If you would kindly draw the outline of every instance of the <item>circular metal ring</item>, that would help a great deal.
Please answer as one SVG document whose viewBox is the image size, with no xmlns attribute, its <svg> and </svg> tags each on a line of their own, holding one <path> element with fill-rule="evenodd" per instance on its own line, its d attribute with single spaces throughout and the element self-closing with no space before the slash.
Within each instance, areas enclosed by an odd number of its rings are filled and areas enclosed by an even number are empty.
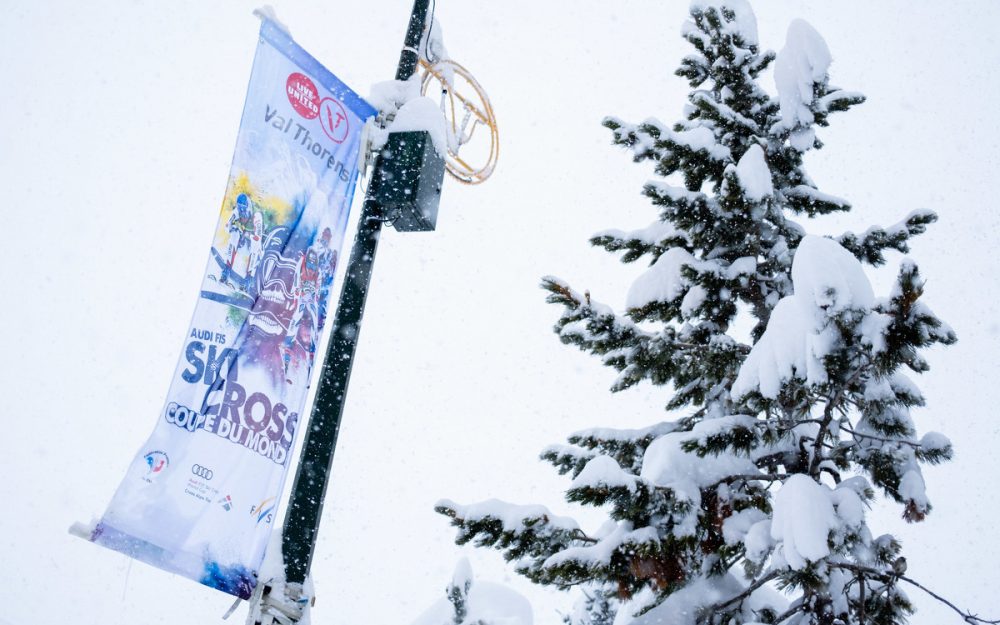
<svg viewBox="0 0 1000 625">
<path fill-rule="evenodd" d="M 499 138 L 496 120 L 492 106 L 485 91 L 468 71 L 461 65 L 449 59 L 444 59 L 431 64 L 421 60 L 424 71 L 421 87 L 421 94 L 426 96 L 433 82 L 440 87 L 440 106 L 445 116 L 448 139 L 448 151 L 446 159 L 446 169 L 454 178 L 466 184 L 478 184 L 486 180 L 495 169 L 499 152 Z M 473 140 L 477 128 L 481 125 L 488 128 L 488 145 L 483 142 L 477 142 L 470 157 L 468 150 L 460 157 L 459 151 Z"/>
</svg>

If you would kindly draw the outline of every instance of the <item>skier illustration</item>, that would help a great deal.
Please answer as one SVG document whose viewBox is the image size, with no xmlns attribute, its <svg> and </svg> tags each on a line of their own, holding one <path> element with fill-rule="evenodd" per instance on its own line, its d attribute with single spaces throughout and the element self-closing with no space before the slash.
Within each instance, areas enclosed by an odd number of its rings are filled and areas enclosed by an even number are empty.
<svg viewBox="0 0 1000 625">
<path fill-rule="evenodd" d="M 301 255 L 298 273 L 296 293 L 297 305 L 282 347 L 283 359 L 287 378 L 293 351 L 298 351 L 299 360 L 310 358 L 315 351 L 318 315 L 318 299 L 321 274 L 318 251 L 314 245 Z"/>
<path fill-rule="evenodd" d="M 338 256 L 336 250 L 331 248 L 332 234 L 331 230 L 328 226 L 323 231 L 319 240 L 316 245 L 317 249 L 318 262 L 321 274 L 320 285 L 318 297 L 319 305 L 319 319 L 325 319 L 327 310 L 328 296 L 336 270 Z"/>
<path fill-rule="evenodd" d="M 256 211 L 253 215 L 253 232 L 248 236 L 249 246 L 249 254 L 246 274 L 248 278 L 254 277 L 263 253 L 263 240 L 264 236 L 263 217 L 261 211 Z"/>
<path fill-rule="evenodd" d="M 317 245 L 318 262 L 324 274 L 324 277 L 329 276 L 332 280 L 332 275 L 335 269 L 336 263 L 336 250 L 331 249 L 332 233 L 331 228 L 327 227 L 323 230 Z"/>
<path fill-rule="evenodd" d="M 228 284 L 237 253 L 241 248 L 249 246 L 249 235 L 253 230 L 253 220 L 250 199 L 246 194 L 241 193 L 237 196 L 234 210 L 227 223 L 228 241 L 225 261 L 220 282 Z"/>
</svg>

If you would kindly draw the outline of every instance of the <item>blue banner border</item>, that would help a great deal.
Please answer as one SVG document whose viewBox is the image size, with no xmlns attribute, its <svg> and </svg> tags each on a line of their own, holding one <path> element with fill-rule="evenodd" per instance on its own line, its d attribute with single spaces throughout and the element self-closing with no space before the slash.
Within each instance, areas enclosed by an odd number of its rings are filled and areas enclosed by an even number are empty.
<svg viewBox="0 0 1000 625">
<path fill-rule="evenodd" d="M 288 32 L 267 18 L 263 18 L 260 31 L 261 40 L 265 41 L 301 68 L 305 72 L 315 78 L 327 89 L 364 121 L 378 113 L 374 108 L 327 69 L 316 59 L 295 42 L 291 37 Z"/>
</svg>

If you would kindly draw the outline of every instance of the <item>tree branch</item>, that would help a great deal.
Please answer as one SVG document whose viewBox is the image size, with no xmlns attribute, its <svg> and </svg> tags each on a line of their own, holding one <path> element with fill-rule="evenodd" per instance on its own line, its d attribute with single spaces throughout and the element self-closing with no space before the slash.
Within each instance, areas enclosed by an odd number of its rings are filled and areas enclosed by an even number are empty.
<svg viewBox="0 0 1000 625">
<path fill-rule="evenodd" d="M 828 562 L 829 566 L 852 571 L 861 574 L 867 574 L 881 581 L 891 582 L 895 580 L 904 581 L 918 588 L 949 607 L 963 618 L 965 622 L 974 625 L 978 623 L 986 625 L 1000 625 L 1000 619 L 985 619 L 977 616 L 968 611 L 963 611 L 945 598 L 924 586 L 912 578 L 869 567 L 847 563 Z"/>
<path fill-rule="evenodd" d="M 772 482 L 784 480 L 790 476 L 790 474 L 740 474 L 728 476 L 716 482 L 709 485 L 706 489 L 711 489 L 723 484 L 727 484 L 737 481 L 767 481 Z"/>
<path fill-rule="evenodd" d="M 599 540 L 588 536 L 581 530 L 577 529 L 573 535 L 574 539 L 590 543 L 595 544 L 599 542 Z"/>
<path fill-rule="evenodd" d="M 849 427 L 842 425 L 841 429 L 847 432 L 853 436 L 889 443 L 896 443 L 908 445 L 916 449 L 922 448 L 919 443 L 904 440 L 885 438 L 874 435 L 857 432 L 857 431 Z"/>
<path fill-rule="evenodd" d="M 961 616 L 965 622 L 972 624 L 979 623 L 991 625 L 995 625 L 1000 624 L 1000 619 L 989 620 L 981 618 L 968 611 L 964 612 L 952 603 L 946 599 L 912 579 L 905 576 L 900 575 L 899 579 L 908 583 L 918 588 L 949 607 Z"/>
<path fill-rule="evenodd" d="M 749 596 L 763 585 L 779 577 L 780 571 L 774 571 L 760 578 L 739 594 L 727 600 L 719 602 L 703 609 L 703 613 L 712 614 L 725 607 L 741 601 Z"/>
<path fill-rule="evenodd" d="M 866 370 L 871 362 L 858 365 L 858 368 L 827 401 L 820 426 L 813 447 L 813 452 L 809 467 L 809 475 L 818 479 L 819 475 L 819 467 L 824 438 L 829 433 L 828 428 L 833 418 L 834 409 L 839 408 L 838 403 L 849 388 Z"/>
<path fill-rule="evenodd" d="M 865 592 L 867 583 L 863 574 L 859 574 L 858 578 L 859 584 L 859 625 L 864 625 L 866 617 Z"/>
<path fill-rule="evenodd" d="M 798 603 L 798 604 L 790 608 L 782 614 L 776 617 L 774 621 L 774 625 L 777 625 L 786 620 L 797 613 L 805 609 L 805 603 Z"/>
</svg>

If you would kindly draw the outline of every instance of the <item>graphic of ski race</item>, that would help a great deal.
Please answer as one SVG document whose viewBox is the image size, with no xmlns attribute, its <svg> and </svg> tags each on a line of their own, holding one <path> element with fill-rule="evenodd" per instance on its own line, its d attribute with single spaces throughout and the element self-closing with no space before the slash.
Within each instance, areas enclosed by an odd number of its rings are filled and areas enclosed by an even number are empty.
<svg viewBox="0 0 1000 625">
<path fill-rule="evenodd" d="M 325 321 L 356 179 L 361 129 L 374 110 L 267 19 L 262 28 L 233 162 L 196 307 L 166 401 L 151 437 L 138 453 L 91 540 L 159 567 L 246 599 L 253 592 L 286 475 L 296 430 L 303 411 L 313 362 Z"/>
</svg>

